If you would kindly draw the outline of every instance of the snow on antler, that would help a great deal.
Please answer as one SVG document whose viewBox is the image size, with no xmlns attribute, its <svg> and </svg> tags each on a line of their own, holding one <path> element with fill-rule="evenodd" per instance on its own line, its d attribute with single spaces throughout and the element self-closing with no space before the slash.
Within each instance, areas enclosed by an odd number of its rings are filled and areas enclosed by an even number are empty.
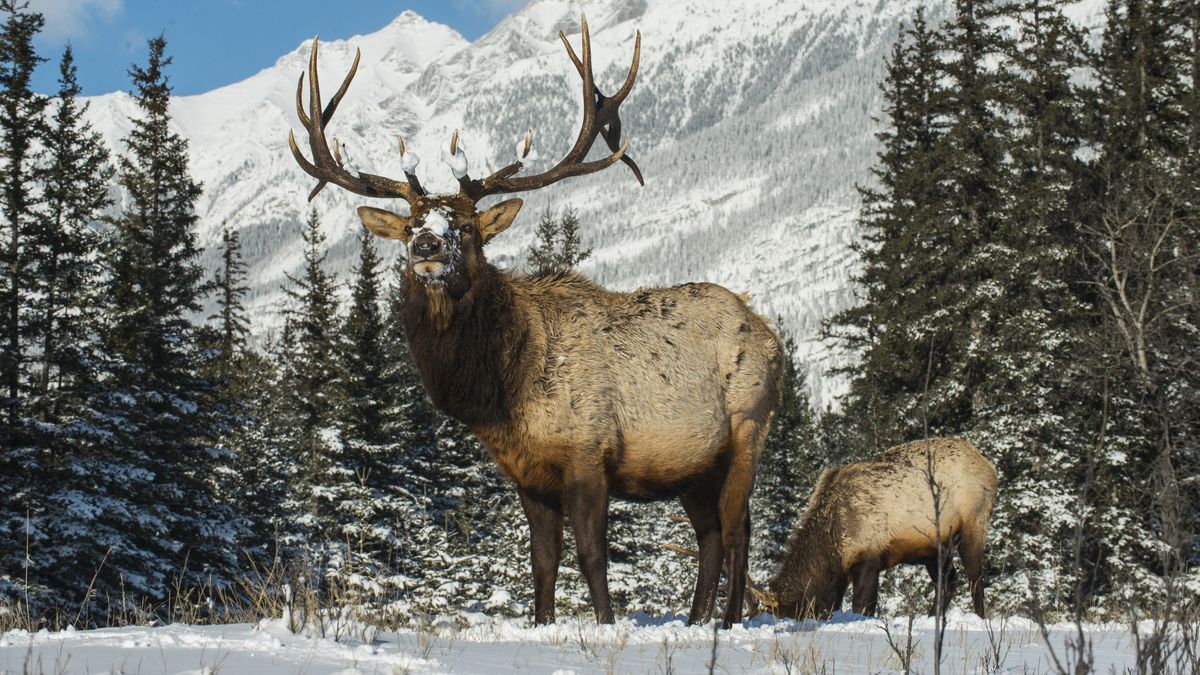
<svg viewBox="0 0 1200 675">
<path fill-rule="evenodd" d="M 455 178 L 460 180 L 467 176 L 469 172 L 468 167 L 468 161 L 463 147 L 459 141 L 457 128 L 452 135 L 450 146 L 449 153 L 443 156 L 443 162 L 449 166 Z"/>
<path fill-rule="evenodd" d="M 414 174 L 420 162 L 420 158 L 413 152 L 407 149 L 402 137 L 398 137 L 401 162 L 401 170 L 406 174 Z"/>
</svg>

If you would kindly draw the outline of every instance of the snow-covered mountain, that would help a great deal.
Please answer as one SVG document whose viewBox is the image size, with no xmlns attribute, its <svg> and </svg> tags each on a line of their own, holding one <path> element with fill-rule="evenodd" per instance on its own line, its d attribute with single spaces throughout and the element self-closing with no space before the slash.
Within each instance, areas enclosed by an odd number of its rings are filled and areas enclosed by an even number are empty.
<svg viewBox="0 0 1200 675">
<path fill-rule="evenodd" d="M 320 44 L 321 75 L 328 97 L 349 67 L 356 47 L 362 50 L 362 66 L 328 131 L 348 145 L 359 169 L 400 177 L 397 135 L 422 158 L 420 180 L 437 192 L 458 187 L 442 161 L 451 131 L 458 127 L 476 175 L 511 161 L 515 142 L 531 126 L 539 159 L 526 171 L 540 171 L 566 153 L 578 130 L 580 83 L 556 36 L 561 29 L 579 49 L 579 14 L 588 13 L 598 83 L 606 92 L 620 85 L 632 54 L 635 30 L 642 30 L 642 61 L 637 83 L 621 111 L 626 134 L 647 181 L 641 189 L 623 165 L 526 195 L 525 213 L 489 249 L 491 260 L 520 269 L 538 215 L 548 205 L 577 207 L 593 254 L 581 271 L 604 285 L 623 289 L 704 279 L 749 292 L 759 313 L 780 319 L 798 340 L 817 402 L 827 402 L 837 385 L 823 376 L 835 357 L 814 339 L 822 320 L 850 303 L 857 200 L 855 184 L 867 180 L 875 152 L 884 57 L 918 0 L 598 0 L 534 0 L 473 43 L 449 28 L 407 11 L 376 33 Z M 221 226 L 227 222 L 241 231 L 250 272 L 252 314 L 262 331 L 279 322 L 280 286 L 301 264 L 300 228 L 313 182 L 294 162 L 285 144 L 289 129 L 301 130 L 294 109 L 295 87 L 310 50 L 306 42 L 251 78 L 207 93 L 175 99 L 172 110 L 178 128 L 190 141 L 192 171 L 205 185 L 199 208 L 201 244 L 209 248 L 206 263 L 215 266 Z M 357 219 L 353 207 L 368 200 L 330 186 L 314 201 L 329 237 L 331 267 L 347 277 L 356 256 Z M 92 98 L 91 120 L 118 149 L 135 107 L 127 94 Z M 380 242 L 389 261 L 401 252 L 400 244 Z"/>
</svg>

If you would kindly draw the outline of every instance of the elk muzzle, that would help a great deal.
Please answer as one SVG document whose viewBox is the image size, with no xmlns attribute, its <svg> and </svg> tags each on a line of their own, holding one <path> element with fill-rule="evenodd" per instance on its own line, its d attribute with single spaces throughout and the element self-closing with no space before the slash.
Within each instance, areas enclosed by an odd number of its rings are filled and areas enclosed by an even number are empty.
<svg viewBox="0 0 1200 675">
<path fill-rule="evenodd" d="M 412 239 L 409 249 L 414 270 L 421 276 L 434 277 L 439 276 L 447 265 L 445 240 L 425 230 Z"/>
</svg>

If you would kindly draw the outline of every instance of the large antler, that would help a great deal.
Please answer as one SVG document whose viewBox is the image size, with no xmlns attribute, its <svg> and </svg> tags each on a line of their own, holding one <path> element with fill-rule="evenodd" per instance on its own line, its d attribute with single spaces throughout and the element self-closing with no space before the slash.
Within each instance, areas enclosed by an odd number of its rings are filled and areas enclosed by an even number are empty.
<svg viewBox="0 0 1200 675">
<path fill-rule="evenodd" d="M 558 34 L 582 80 L 583 104 L 583 121 L 574 146 L 560 161 L 547 171 L 536 175 L 517 177 L 531 148 L 531 132 L 526 133 L 523 151 L 520 158 L 483 179 L 472 179 L 464 173 L 458 178 L 462 192 L 476 201 L 488 195 L 526 191 L 547 186 L 565 178 L 587 174 L 602 170 L 620 160 L 630 167 L 639 183 L 645 185 L 639 168 L 632 158 L 625 154 L 629 141 L 621 142 L 621 122 L 618 115 L 619 106 L 631 91 L 637 74 L 640 54 L 640 30 L 636 35 L 633 59 L 625 81 L 619 90 L 611 96 L 605 96 L 594 83 L 589 30 L 585 16 L 581 20 L 582 30 L 582 60 L 578 57 L 563 33 Z M 602 136 L 612 153 L 606 158 L 588 162 L 584 160 L 598 136 Z M 457 149 L 452 141 L 451 154 L 455 154 Z"/>
<path fill-rule="evenodd" d="M 346 92 L 358 68 L 361 53 L 357 50 L 351 67 L 338 90 L 322 111 L 317 65 L 318 39 L 314 36 L 308 67 L 309 91 L 309 104 L 307 113 L 303 103 L 304 73 L 300 76 L 296 93 L 296 107 L 298 116 L 307 133 L 313 158 L 311 163 L 298 148 L 293 132 L 289 131 L 289 145 L 294 157 L 304 171 L 320 181 L 307 197 L 311 201 L 329 182 L 361 195 L 380 198 L 403 198 L 410 201 L 425 194 L 414 174 L 406 170 L 407 183 L 363 172 L 352 172 L 344 163 L 335 137 L 332 156 L 324 131 Z M 400 141 L 400 153 L 404 155 L 404 144 Z M 408 161 L 412 165 L 415 169 L 415 161 Z"/>
</svg>

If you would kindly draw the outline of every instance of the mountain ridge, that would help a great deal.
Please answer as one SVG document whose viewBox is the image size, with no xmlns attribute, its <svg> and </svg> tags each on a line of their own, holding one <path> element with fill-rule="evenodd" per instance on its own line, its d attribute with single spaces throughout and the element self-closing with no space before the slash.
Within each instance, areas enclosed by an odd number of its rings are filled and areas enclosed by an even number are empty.
<svg viewBox="0 0 1200 675">
<path fill-rule="evenodd" d="M 602 0 L 534 0 L 474 42 L 409 10 L 374 33 L 320 43 L 320 78 L 328 97 L 349 67 L 356 48 L 362 51 L 361 67 L 328 131 L 346 143 L 360 169 L 400 177 L 397 135 L 423 160 L 417 172 L 426 186 L 440 193 L 458 188 L 442 160 L 452 129 L 459 129 L 475 176 L 511 162 L 516 140 L 532 127 L 537 158 L 525 170 L 528 174 L 548 167 L 571 146 L 581 117 L 579 80 L 556 35 L 561 29 L 579 50 L 578 19 L 585 9 L 591 31 L 597 83 L 604 92 L 618 87 L 632 59 L 635 30 L 642 32 L 642 59 L 637 83 L 622 109 L 625 134 L 647 180 L 641 189 L 622 165 L 523 195 L 527 205 L 515 225 L 488 248 L 496 265 L 519 271 L 543 208 L 577 207 L 593 257 L 581 266 L 582 273 L 616 290 L 703 280 L 750 292 L 756 311 L 778 320 L 798 341 L 798 357 L 809 366 L 809 385 L 817 405 L 829 404 L 842 385 L 825 374 L 840 358 L 817 338 L 821 321 L 852 302 L 850 242 L 856 238 L 857 183 L 867 180 L 875 156 L 884 56 L 920 0 L 804 0 L 782 4 L 769 0 L 746 0 L 735 11 L 717 0 Z M 202 264 L 215 268 L 223 223 L 241 231 L 251 287 L 249 309 L 261 337 L 280 324 L 281 284 L 302 265 L 301 231 L 313 182 L 295 163 L 285 144 L 290 129 L 307 146 L 294 111 L 297 78 L 307 68 L 308 41 L 248 79 L 201 94 L 173 99 L 175 127 L 189 140 L 192 173 L 206 188 L 197 208 L 199 242 L 207 248 Z M 370 200 L 330 187 L 315 199 L 328 240 L 330 269 L 347 279 L 357 254 L 358 223 L 353 208 L 363 202 L 404 211 L 404 203 Z M 136 108 L 127 93 L 92 97 L 88 118 L 118 153 Z M 383 243 L 380 250 L 388 263 L 401 253 L 400 246 Z M 928 9 L 931 22 L 942 19 L 945 7 Z"/>
</svg>

